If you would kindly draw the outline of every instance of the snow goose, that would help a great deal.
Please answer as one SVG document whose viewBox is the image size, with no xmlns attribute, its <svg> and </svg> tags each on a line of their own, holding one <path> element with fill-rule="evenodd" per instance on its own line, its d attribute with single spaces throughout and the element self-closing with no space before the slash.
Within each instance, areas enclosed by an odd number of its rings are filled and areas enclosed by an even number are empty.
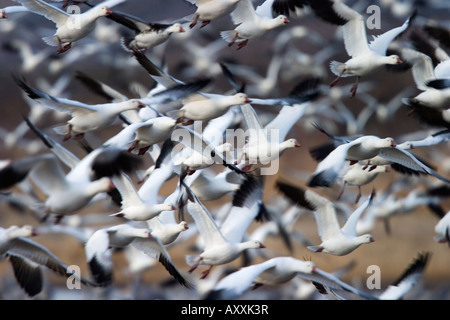
<svg viewBox="0 0 450 320">
<path fill-rule="evenodd" d="M 263 285 L 280 285 L 290 281 L 297 277 L 306 279 L 311 281 L 317 285 L 321 285 L 338 290 L 344 290 L 365 298 L 373 300 L 377 298 L 351 286 L 340 280 L 335 276 L 316 267 L 315 263 L 311 261 L 305 261 L 287 256 L 285 257 L 275 257 L 260 263 L 245 267 L 221 279 L 209 293 L 205 298 L 209 300 L 230 300 L 239 298 L 246 292 L 252 288 L 256 288 Z"/>
<path fill-rule="evenodd" d="M 228 42 L 228 46 L 232 46 L 236 42 L 238 43 L 237 50 L 241 49 L 248 43 L 249 39 L 260 38 L 270 31 L 289 23 L 289 19 L 283 15 L 279 15 L 273 18 L 272 11 L 272 5 L 274 0 L 267 0 L 255 9 L 251 0 L 240 0 L 235 9 L 231 14 L 232 21 L 237 27 L 233 30 L 221 31 L 220 35 L 224 40 Z"/>
<path fill-rule="evenodd" d="M 196 10 L 193 15 L 193 20 L 189 26 L 192 29 L 200 20 L 202 23 L 201 28 L 209 24 L 211 21 L 227 15 L 231 13 L 236 7 L 236 5 L 242 0 L 185 0 L 196 6 Z"/>
<path fill-rule="evenodd" d="M 363 170 L 373 171 L 378 166 L 388 166 L 397 172 L 403 174 L 410 175 L 429 174 L 427 171 L 422 169 L 421 165 L 425 165 L 429 169 L 433 168 L 422 159 L 413 155 L 412 153 L 406 153 L 412 155 L 417 161 L 418 166 L 411 165 L 398 160 L 394 161 L 389 157 L 379 155 L 366 159 L 360 160 L 360 162 L 363 166 Z M 323 161 L 336 147 L 362 137 L 362 135 L 348 136 L 336 136 L 329 133 L 317 124 L 313 123 L 313 126 L 333 140 L 317 147 L 310 149 L 311 156 L 317 161 Z M 396 149 L 410 150 L 414 148 L 409 140 L 395 146 Z M 357 161 L 350 161 L 350 165 L 354 165 Z M 442 138 L 446 136 L 444 130 Z"/>
<path fill-rule="evenodd" d="M 164 115 L 158 110 L 159 104 L 174 102 L 193 94 L 204 87 L 209 84 L 211 80 L 207 78 L 203 78 L 192 82 L 186 83 L 177 83 L 167 88 L 165 86 L 162 88 L 155 88 L 151 90 L 144 96 L 140 100 L 143 104 L 147 104 L 150 108 L 145 108 L 137 110 L 125 111 L 120 114 L 120 118 L 127 124 L 138 123 L 157 117 L 164 117 Z M 110 102 L 119 102 L 129 100 L 129 98 L 106 84 L 102 82 L 92 78 L 84 73 L 78 71 L 75 77 L 79 80 L 92 91 L 106 99 Z M 157 132 L 153 132 L 151 135 L 155 134 Z"/>
<path fill-rule="evenodd" d="M 287 125 L 278 128 L 271 126 L 266 129 L 262 127 L 257 114 L 253 107 L 249 103 L 241 106 L 242 111 L 248 128 L 248 140 L 243 147 L 237 161 L 238 165 L 242 160 L 247 166 L 243 168 L 247 170 L 253 165 L 269 167 L 269 172 L 273 161 L 278 160 L 287 149 L 297 148 L 301 145 L 296 139 L 292 138 L 284 140 L 285 136 L 291 127 Z"/>
<path fill-rule="evenodd" d="M 343 194 L 346 187 L 349 186 L 355 186 L 359 189 L 354 203 L 358 203 L 360 199 L 362 194 L 361 189 L 362 186 L 370 183 L 375 180 L 379 173 L 389 172 L 389 166 L 383 165 L 378 165 L 375 169 L 371 170 L 365 170 L 361 164 L 356 163 L 356 164 L 349 166 L 345 168 L 345 172 L 342 177 L 342 187 L 338 195 L 337 200 L 339 200 Z"/>
<path fill-rule="evenodd" d="M 428 252 L 423 252 L 418 255 L 398 278 L 383 291 L 378 297 L 379 300 L 400 300 L 413 289 L 413 287 L 417 285 L 421 279 L 425 270 L 425 268 L 428 264 L 430 259 L 431 254 Z"/>
<path fill-rule="evenodd" d="M 434 235 L 434 240 L 437 242 L 442 243 L 446 243 L 450 246 L 450 214 L 447 212 L 439 221 L 435 226 L 434 230 L 436 233 L 435 237 Z"/>
<path fill-rule="evenodd" d="M 172 141 L 169 138 L 163 145 L 159 156 L 156 161 L 155 167 L 149 175 L 145 177 L 145 181 L 138 190 L 139 197 L 145 201 L 148 205 L 154 205 L 158 203 L 160 189 L 165 182 L 173 177 L 175 174 L 176 169 L 171 156 L 173 145 Z M 189 224 L 185 221 L 176 222 L 173 210 L 161 212 L 159 215 L 146 221 L 148 227 L 151 231 L 152 235 L 156 236 L 164 245 L 170 244 L 176 240 L 181 233 L 189 229 Z M 163 201 L 174 205 L 174 201 L 169 201 L 172 200 L 168 197 Z"/>
<path fill-rule="evenodd" d="M 172 133 L 175 129 L 177 124 L 175 119 L 163 116 L 154 118 L 141 122 L 131 124 L 127 126 L 114 136 L 109 139 L 103 144 L 105 147 L 112 146 L 125 149 L 130 152 L 137 150 L 137 155 L 143 155 L 156 144 L 164 141 L 170 138 Z"/>
<path fill-rule="evenodd" d="M 96 149 L 91 152 L 81 160 L 72 153 L 39 130 L 30 122 L 28 123 L 33 130 L 51 150 L 54 154 L 45 154 L 36 156 L 29 161 L 25 166 L 21 166 L 18 171 L 20 173 L 28 169 L 30 177 L 47 197 L 45 204 L 46 217 L 52 212 L 58 214 L 58 219 L 67 214 L 73 214 L 85 206 L 91 203 L 95 196 L 103 192 L 108 192 L 116 189 L 111 181 L 110 177 L 118 174 L 122 171 L 129 172 L 133 169 L 136 169 L 135 165 L 141 162 L 139 159 L 120 149 L 108 148 L 100 148 Z M 67 174 L 58 161 L 58 159 L 64 163 L 70 170 Z"/>
<path fill-rule="evenodd" d="M 95 280 L 99 285 L 106 286 L 110 285 L 112 281 L 113 266 L 112 261 L 112 254 L 111 249 L 118 248 L 123 248 L 131 245 L 153 258 L 158 260 L 174 278 L 183 286 L 190 287 L 191 285 L 182 275 L 178 270 L 172 260 L 168 252 L 157 237 L 152 236 L 150 230 L 146 228 L 135 228 L 128 224 L 121 224 L 110 227 L 99 229 L 90 237 L 85 246 L 86 256 L 90 269 Z"/>
<path fill-rule="evenodd" d="M 225 114 L 232 106 L 245 104 L 251 102 L 251 99 L 244 93 L 237 93 L 232 95 L 213 94 L 209 94 L 205 97 L 192 98 L 192 100 L 188 99 L 177 113 L 178 118 L 177 122 L 189 121 L 189 122 L 197 120 L 204 121 L 208 121 Z"/>
<path fill-rule="evenodd" d="M 123 173 L 119 175 L 111 177 L 111 180 L 121 195 L 122 200 L 121 205 L 121 211 L 120 211 L 111 215 L 114 216 L 135 221 L 145 221 L 153 218 L 159 215 L 161 212 L 166 211 L 175 210 L 171 203 L 160 203 L 154 204 L 146 203 L 139 195 L 134 184 L 128 175 Z"/>
<path fill-rule="evenodd" d="M 186 132 L 181 130 L 173 133 L 172 140 L 176 140 L 177 137 L 182 138 L 182 144 L 185 147 L 181 151 L 181 159 L 175 161 L 176 163 L 181 161 L 188 171 L 188 175 L 197 170 L 203 169 L 211 166 L 214 162 L 215 157 L 207 151 L 214 147 L 216 153 L 223 155 L 224 159 L 228 159 L 228 153 L 234 149 L 233 145 L 225 137 L 226 131 L 232 124 L 235 119 L 238 112 L 237 107 L 232 107 L 222 115 L 216 118 L 210 120 L 204 129 L 200 126 L 201 122 L 196 120 L 194 123 L 193 131 L 199 134 L 203 140 L 208 142 L 212 148 L 201 150 L 194 144 L 199 142 L 196 133 L 192 142 L 189 136 L 185 136 Z M 193 141 L 194 146 L 191 145 Z M 193 178 L 189 180 L 194 180 Z"/>
<path fill-rule="evenodd" d="M 72 117 L 67 122 L 66 126 L 54 128 L 59 132 L 64 134 L 64 141 L 69 140 L 74 134 L 74 139 L 81 139 L 85 133 L 105 128 L 112 124 L 117 118 L 120 113 L 129 110 L 137 110 L 146 106 L 137 99 L 132 99 L 115 103 L 111 103 L 91 105 L 70 99 L 54 97 L 30 86 L 23 80 L 16 79 L 17 84 L 26 92 L 29 98 L 38 101 L 52 109 L 69 114 Z"/>
<path fill-rule="evenodd" d="M 146 22 L 140 18 L 123 12 L 115 12 L 108 15 L 108 18 L 127 27 L 136 33 L 132 36 L 121 37 L 120 41 L 124 49 L 129 52 L 140 51 L 145 52 L 147 49 L 152 48 L 167 41 L 172 34 L 186 32 L 181 23 L 176 22 L 172 23 L 150 23 Z"/>
<path fill-rule="evenodd" d="M 411 170 L 425 174 L 432 175 L 437 178 L 448 183 L 450 181 L 437 173 L 407 150 L 397 146 L 393 138 L 389 137 L 385 138 L 381 138 L 373 135 L 365 135 L 342 144 L 338 146 L 331 152 L 320 162 L 308 183 L 309 186 L 314 187 L 320 186 L 329 187 L 335 182 L 346 161 L 350 161 L 350 165 L 362 160 L 373 159 L 375 156 L 379 156 L 393 163 L 397 163 Z"/>
<path fill-rule="evenodd" d="M 208 210 L 198 199 L 188 186 L 184 185 L 187 191 L 188 199 L 187 209 L 192 218 L 193 218 L 203 240 L 204 248 L 200 255 L 186 255 L 186 263 L 191 266 L 189 273 L 193 272 L 197 268 L 203 264 L 210 267 L 202 273 L 201 278 L 206 278 L 213 266 L 229 263 L 237 258 L 246 250 L 250 249 L 265 248 L 263 244 L 258 241 L 250 240 L 245 242 L 229 240 L 223 234 Z M 243 239 L 243 235 L 233 231 L 233 237 L 239 238 Z M 239 228 L 240 230 L 245 232 L 245 229 Z"/>
<path fill-rule="evenodd" d="M 343 77 L 356 76 L 356 81 L 351 90 L 351 96 L 355 96 L 360 77 L 370 74 L 386 65 L 397 65 L 403 62 L 397 54 L 386 56 L 386 54 L 389 44 L 409 27 L 416 13 L 414 13 L 406 20 L 402 26 L 390 30 L 376 37 L 368 44 L 365 26 L 365 21 L 361 14 L 349 7 L 342 1 L 321 0 L 310 2 L 310 6 L 319 17 L 331 23 L 342 26 L 345 48 L 351 58 L 344 63 L 335 61 L 330 62 L 330 69 L 337 77 L 329 86 L 334 86 Z"/>
<path fill-rule="evenodd" d="M 26 7 L 22 6 L 10 6 L 6 7 L 0 8 L 0 19 L 6 19 L 8 18 L 8 14 L 24 12 L 27 12 L 28 10 Z"/>
<path fill-rule="evenodd" d="M 409 144 L 411 149 L 417 148 L 420 147 L 432 146 L 440 144 L 450 140 L 450 129 L 445 129 L 447 130 L 442 130 L 434 133 L 422 139 L 418 140 L 408 140 L 402 143 L 403 144 Z"/>
<path fill-rule="evenodd" d="M 402 56 L 405 60 L 412 64 L 412 73 L 417 88 L 422 91 L 422 92 L 413 98 L 406 98 L 402 99 L 402 102 L 407 105 L 413 106 L 419 104 L 426 107 L 439 109 L 446 108 L 450 102 L 450 60 L 446 60 L 441 62 L 433 69 L 432 61 L 430 57 L 413 49 L 405 48 L 402 51 Z"/>
<path fill-rule="evenodd" d="M 39 234 L 33 226 L 27 225 L 20 227 L 14 225 L 7 228 L 0 228 L 0 257 L 8 259 L 11 263 L 13 268 L 16 280 L 29 296 L 33 297 L 42 291 L 43 283 L 43 276 L 40 266 L 45 266 L 56 273 L 63 276 L 70 277 L 74 277 L 74 279 L 78 279 L 81 283 L 95 286 L 97 285 L 83 278 L 76 274 L 56 256 L 50 250 L 38 243 L 28 238 Z"/>
<path fill-rule="evenodd" d="M 114 188 L 109 177 L 104 177 L 92 181 L 90 180 L 89 171 L 84 171 L 91 168 L 90 166 L 84 167 L 84 163 L 71 171 L 67 176 L 63 169 L 53 154 L 45 154 L 37 157 L 28 158 L 28 168 L 21 166 L 20 170 L 29 169 L 28 175 L 47 196 L 45 203 L 46 218 L 51 213 L 57 213 L 59 218 L 66 214 L 72 214 L 89 204 L 96 194 L 112 190 Z"/>
<path fill-rule="evenodd" d="M 125 1 L 126 0 L 109 0 L 101 3 L 86 12 L 75 15 L 71 15 L 56 7 L 51 5 L 44 1 L 38 0 L 14 0 L 19 2 L 30 11 L 43 16 L 49 20 L 54 22 L 56 26 L 56 32 L 54 35 L 42 38 L 49 46 L 57 46 L 58 48 L 57 52 L 62 53 L 70 49 L 73 42 L 77 41 L 85 37 L 94 29 L 96 20 L 102 16 L 106 16 L 112 12 L 107 6 L 111 7 Z"/>
<path fill-rule="evenodd" d="M 277 186 L 291 201 L 312 211 L 316 220 L 319 235 L 322 241 L 320 245 L 316 246 L 307 246 L 308 249 L 315 252 L 322 252 L 334 255 L 341 256 L 349 254 L 360 246 L 374 241 L 373 237 L 369 234 L 357 235 L 356 230 L 356 226 L 359 219 L 364 212 L 370 205 L 373 197 L 373 193 L 368 197 L 366 201 L 353 212 L 347 220 L 342 228 L 339 225 L 334 204 L 325 198 L 310 190 L 292 186 L 290 184 L 278 182 Z"/>
<path fill-rule="evenodd" d="M 195 162 L 190 163 L 195 165 L 199 168 L 204 168 L 216 164 L 220 164 L 240 174 L 245 174 L 245 171 L 242 170 L 231 161 L 229 161 L 225 155 L 211 142 L 198 132 L 186 126 L 179 126 L 177 130 L 173 134 L 171 140 L 181 145 L 199 155 L 199 157 L 194 156 Z M 185 174 L 193 172 L 186 164 L 184 167 Z M 186 160 L 189 159 L 187 156 L 183 157 L 176 163 L 181 164 Z M 178 152 L 180 150 L 177 145 Z"/>
</svg>

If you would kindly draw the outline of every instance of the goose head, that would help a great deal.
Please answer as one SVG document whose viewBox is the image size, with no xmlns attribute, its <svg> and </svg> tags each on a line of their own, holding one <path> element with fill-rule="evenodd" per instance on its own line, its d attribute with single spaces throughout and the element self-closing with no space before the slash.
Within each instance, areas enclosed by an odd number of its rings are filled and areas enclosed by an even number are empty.
<svg viewBox="0 0 450 320">
<path fill-rule="evenodd" d="M 281 143 L 280 148 L 282 151 L 286 149 L 294 148 L 298 148 L 302 146 L 301 145 L 296 139 L 292 138 L 290 139 L 288 139 Z"/>
<path fill-rule="evenodd" d="M 104 6 L 100 6 L 100 8 L 99 6 L 97 10 L 96 8 L 96 11 L 99 17 L 100 16 L 105 16 L 109 15 L 113 13 L 108 7 Z"/>
<path fill-rule="evenodd" d="M 390 56 L 386 56 L 384 60 L 386 64 L 393 65 L 399 64 L 403 63 L 403 60 L 397 55 L 388 55 Z"/>
<path fill-rule="evenodd" d="M 180 25 L 182 24 L 176 23 L 167 28 L 167 32 L 170 33 L 180 33 L 185 32 L 185 29 Z"/>
<path fill-rule="evenodd" d="M 39 234 L 35 228 L 36 227 L 34 227 L 30 225 L 25 225 L 21 227 L 14 225 L 8 228 L 8 233 L 10 238 L 29 237 L 35 236 Z"/>
<path fill-rule="evenodd" d="M 232 105 L 243 105 L 241 104 L 251 103 L 252 101 L 246 94 L 242 93 L 237 93 L 231 97 Z"/>
<path fill-rule="evenodd" d="M 357 242 L 360 244 L 365 244 L 370 243 L 375 241 L 372 235 L 368 234 L 364 234 L 356 238 Z"/>
</svg>

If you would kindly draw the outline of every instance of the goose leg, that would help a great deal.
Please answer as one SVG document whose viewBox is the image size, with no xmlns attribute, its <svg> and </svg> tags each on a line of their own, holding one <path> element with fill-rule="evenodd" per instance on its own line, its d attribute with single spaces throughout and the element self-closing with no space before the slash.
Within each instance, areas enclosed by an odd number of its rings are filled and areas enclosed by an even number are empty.
<svg viewBox="0 0 450 320">
<path fill-rule="evenodd" d="M 238 44 L 237 49 L 238 50 L 244 47 L 248 43 L 248 39 L 247 39 L 243 41 Z"/>
<path fill-rule="evenodd" d="M 356 205 L 358 203 L 361 197 L 361 186 L 358 186 L 358 193 L 356 198 L 355 201 Z"/>
<path fill-rule="evenodd" d="M 359 80 L 360 77 L 358 76 L 357 75 L 356 80 L 355 84 L 352 87 L 350 91 L 351 95 L 351 97 L 354 97 L 356 94 L 357 89 Z"/>
<path fill-rule="evenodd" d="M 344 183 L 336 200 L 339 200 L 342 196 L 344 192 L 344 190 L 346 186 L 347 182 L 345 180 Z"/>
<path fill-rule="evenodd" d="M 194 19 L 192 22 L 189 26 L 191 29 L 197 24 L 198 20 L 198 15 L 196 15 L 195 14 Z"/>
<path fill-rule="evenodd" d="M 191 273 L 198 267 L 202 260 L 202 258 L 199 258 L 195 264 L 187 271 L 190 273 Z"/>
<path fill-rule="evenodd" d="M 205 279 L 207 277 L 211 270 L 213 266 L 211 265 L 208 269 L 202 272 L 200 279 Z"/>
<path fill-rule="evenodd" d="M 63 141 L 66 141 L 70 139 L 71 137 L 72 130 L 72 126 L 70 123 L 68 126 L 68 130 L 66 134 L 63 139 Z"/>
<path fill-rule="evenodd" d="M 201 28 L 205 27 L 207 25 L 212 21 L 209 20 L 205 20 L 207 21 L 203 21 L 200 27 Z"/>
<path fill-rule="evenodd" d="M 238 34 L 239 33 L 235 32 L 233 37 L 231 41 L 229 42 L 228 47 L 231 47 L 235 42 L 238 36 Z"/>
</svg>

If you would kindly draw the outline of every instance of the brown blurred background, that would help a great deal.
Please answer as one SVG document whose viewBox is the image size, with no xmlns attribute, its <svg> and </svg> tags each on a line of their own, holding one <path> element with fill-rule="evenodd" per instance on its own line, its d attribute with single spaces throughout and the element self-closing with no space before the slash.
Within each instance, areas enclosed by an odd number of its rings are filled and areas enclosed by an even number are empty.
<svg viewBox="0 0 450 320">
<path fill-rule="evenodd" d="M 55 55 L 55 48 L 46 46 L 40 38 L 54 32 L 52 23 L 36 14 L 11 14 L 10 21 L 0 21 L 0 78 L 1 114 L 0 125 L 5 131 L 0 142 L 1 159 L 18 159 L 31 151 L 22 148 L 22 142 L 36 138 L 29 132 L 19 141 L 9 145 L 6 132 L 11 132 L 22 123 L 22 113 L 28 114 L 30 108 L 10 74 L 23 75 L 30 84 L 45 89 L 45 80 L 51 85 L 66 77 L 68 82 L 61 95 L 89 103 L 104 102 L 101 98 L 89 91 L 73 77 L 76 71 L 81 71 L 130 96 L 137 95 L 139 86 L 147 90 L 154 84 L 146 72 L 119 44 L 117 35 L 130 32 L 105 18 L 98 22 L 117 30 L 102 39 L 95 33 L 73 45 L 72 49 L 60 56 Z M 372 234 L 376 242 L 362 246 L 347 256 L 339 257 L 309 252 L 303 245 L 295 244 L 293 251 L 289 252 L 279 238 L 269 238 L 264 245 L 279 254 L 311 259 L 321 269 L 331 272 L 354 261 L 354 266 L 342 279 L 363 288 L 368 275 L 366 271 L 368 266 L 377 265 L 381 268 L 382 289 L 398 277 L 419 252 L 430 251 L 431 257 L 418 292 L 410 297 L 420 299 L 447 299 L 450 282 L 450 248 L 434 241 L 434 227 L 439 219 L 425 207 L 419 207 L 412 212 L 392 217 L 389 221 L 392 234 L 386 233 L 383 221 L 377 220 Z M 322 36 L 325 44 L 316 44 L 306 38 L 291 38 L 281 50 L 285 60 L 279 71 L 277 86 L 267 96 L 285 95 L 301 80 L 312 75 L 321 77 L 325 85 L 334 78 L 327 66 L 330 60 L 346 61 L 347 56 L 337 28 L 307 13 L 290 17 L 291 22 L 285 27 L 272 31 L 262 39 L 250 40 L 246 47 L 238 51 L 225 45 L 212 59 L 216 62 L 225 61 L 236 71 L 254 72 L 264 76 L 276 49 L 273 45 L 287 29 L 303 26 Z M 326 137 L 311 127 L 312 120 L 322 122 L 332 134 L 341 135 L 359 133 L 400 138 L 404 134 L 430 128 L 409 116 L 397 97 L 398 110 L 390 118 L 384 119 L 374 112 L 368 122 L 359 132 L 349 132 L 346 121 L 324 113 L 304 116 L 288 135 L 299 139 L 303 148 L 287 151 L 282 157 L 278 174 L 266 177 L 264 198 L 267 203 L 280 201 L 280 193 L 273 188 L 276 179 L 283 179 L 302 187 L 306 186 L 306 180 L 300 177 L 302 172 L 313 173 L 317 164 L 308 153 L 309 149 L 327 141 Z M 230 17 L 224 17 L 201 29 L 196 28 L 181 35 L 174 35 L 164 44 L 149 51 L 147 55 L 154 63 L 165 65 L 169 73 L 184 81 L 205 76 L 215 77 L 213 91 L 226 92 L 231 89 L 220 73 L 213 73 L 213 66 L 198 73 L 189 73 L 195 59 L 187 48 L 221 42 L 219 31 L 232 28 Z M 359 92 L 352 100 L 348 92 L 354 78 L 343 78 L 337 87 L 344 89 L 340 100 L 355 118 L 368 104 L 357 95 L 374 97 L 379 107 L 387 103 L 406 87 L 416 92 L 411 73 L 391 73 L 382 71 L 369 79 L 361 79 Z M 184 0 L 148 1 L 130 0 L 114 9 L 138 16 L 150 22 L 162 22 L 180 18 L 193 13 L 194 7 Z M 126 262 L 121 251 L 114 254 L 116 285 L 123 297 L 155 297 L 150 294 L 132 292 L 131 284 L 141 281 L 141 290 L 163 290 L 162 283 L 171 278 L 159 263 L 143 273 L 140 278 L 124 274 Z M 88 273 L 83 246 L 72 236 L 43 234 L 33 239 L 46 246 L 68 265 L 80 265 L 83 275 Z M 18 53 L 7 49 L 8 45 L 17 40 L 24 40 L 36 54 L 48 50 L 52 53 L 29 72 L 22 69 L 22 60 Z M 3 200 L 1 204 L 0 226 L 5 227 L 15 224 L 40 224 L 30 212 L 21 213 Z M 25 295 L 18 290 L 9 263 L 0 262 L 0 297 L 26 299 Z M 371 1 L 381 6 L 381 30 L 367 30 L 372 35 L 402 24 L 409 13 L 397 16 L 390 6 Z M 449 155 L 447 143 L 435 148 L 443 153 L 438 156 L 424 149 L 416 151 L 436 167 L 438 172 L 449 178 L 450 174 L 443 166 Z M 319 243 L 315 222 L 311 214 L 303 214 L 295 225 L 314 245 Z M 184 258 L 195 239 L 168 249 L 178 268 L 185 274 L 188 269 Z M 379 176 L 374 182 L 362 188 L 364 197 L 373 189 L 382 190 L 401 177 L 399 173 L 391 172 Z M 416 27 L 430 19 L 447 19 L 446 12 L 420 5 Z M 49 283 L 45 291 L 35 298 L 50 299 L 59 297 L 52 294 L 51 284 L 64 286 L 65 280 L 45 271 L 45 276 Z M 88 140 L 97 145 L 120 130 L 120 123 L 113 127 L 87 136 Z M 48 112 L 36 125 L 52 135 L 51 128 L 61 122 L 60 118 Z M 104 211 L 105 216 L 112 213 L 111 208 L 98 204 L 82 210 L 78 215 L 87 215 Z M 322 102 L 332 110 L 338 110 L 337 105 L 324 97 L 311 106 L 312 110 Z M 337 50 L 318 63 L 310 58 L 320 59 L 319 52 L 328 47 Z M 84 151 L 72 140 L 64 145 L 80 157 Z M 337 186 L 329 190 L 314 189 L 333 200 L 339 191 Z M 188 299 L 193 297 L 186 288 L 178 288 L 175 298 Z M 232 198 L 228 196 L 219 201 L 205 203 L 212 211 Z M 170 194 L 177 183 L 171 180 L 161 191 L 162 196 Z M 100 49 L 92 54 L 76 50 L 96 44 Z M 350 1 L 363 13 L 370 2 Z M 97 298 L 115 298 L 96 289 Z M 269 298 L 284 298 L 277 288 Z M 37 152 L 46 152 L 45 147 L 36 140 Z M 355 188 L 347 188 L 345 193 L 352 200 Z M 57 70 L 57 61 L 65 59 L 64 68 Z M 13 1 L 2 0 L 2 6 L 15 5 Z M 449 203 L 444 201 L 442 206 L 446 212 L 450 209 Z M 405 43 L 409 40 L 406 34 L 397 43 Z M 266 111 L 266 107 L 254 106 L 258 112 Z M 239 268 L 241 260 L 229 264 Z M 93 297 L 88 293 L 75 298 Z M 255 229 L 259 224 L 255 223 L 249 229 Z M 276 114 L 277 107 L 268 116 Z M 12 192 L 22 192 L 16 187 Z M 247 87 L 252 84 L 246 79 Z"/>
</svg>

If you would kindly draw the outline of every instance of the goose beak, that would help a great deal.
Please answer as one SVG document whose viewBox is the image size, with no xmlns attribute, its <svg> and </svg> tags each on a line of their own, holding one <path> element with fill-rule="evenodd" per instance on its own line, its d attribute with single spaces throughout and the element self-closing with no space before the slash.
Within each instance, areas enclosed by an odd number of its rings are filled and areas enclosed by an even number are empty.
<svg viewBox="0 0 450 320">
<path fill-rule="evenodd" d="M 285 18 L 284 21 L 285 24 L 290 22 L 291 21 L 287 18 Z"/>
<path fill-rule="evenodd" d="M 7 12 L 2 12 L 2 17 L 3 19 L 7 19 L 8 17 L 6 13 Z"/>
<path fill-rule="evenodd" d="M 301 145 L 299 142 L 295 142 L 294 146 L 297 148 L 302 146 Z"/>
<path fill-rule="evenodd" d="M 396 145 L 395 141 L 392 141 L 391 143 L 391 147 L 396 147 Z"/>
<path fill-rule="evenodd" d="M 35 236 L 39 235 L 39 233 L 37 229 L 35 228 L 33 228 L 32 231 L 31 236 Z"/>
<path fill-rule="evenodd" d="M 259 247 L 260 248 L 266 248 L 266 246 L 265 245 L 261 243 Z"/>
<path fill-rule="evenodd" d="M 246 102 L 244 103 L 251 103 L 252 101 L 250 98 L 246 97 L 244 101 Z"/>
<path fill-rule="evenodd" d="M 112 216 L 122 218 L 123 218 L 126 216 L 122 213 L 117 213 L 115 214 L 110 215 Z"/>
<path fill-rule="evenodd" d="M 139 101 L 138 104 L 138 108 L 140 109 L 146 107 L 146 104 L 143 103 Z"/>
<path fill-rule="evenodd" d="M 106 14 L 109 15 L 113 13 L 108 7 L 106 10 Z"/>
<path fill-rule="evenodd" d="M 375 239 L 374 238 L 370 238 L 370 242 L 375 242 Z"/>
<path fill-rule="evenodd" d="M 399 64 L 403 63 L 403 59 L 402 61 L 399 57 L 397 60 L 397 64 Z"/>
<path fill-rule="evenodd" d="M 312 268 L 312 273 L 317 273 L 317 268 L 315 267 Z"/>
<path fill-rule="evenodd" d="M 109 185 L 110 190 L 115 190 L 116 188 L 112 181 L 111 182 L 110 180 Z"/>
<path fill-rule="evenodd" d="M 177 208 L 176 207 L 172 205 L 171 208 L 171 210 L 176 210 Z"/>
<path fill-rule="evenodd" d="M 184 28 L 180 26 L 179 31 L 180 32 L 185 32 L 185 29 Z"/>
</svg>

